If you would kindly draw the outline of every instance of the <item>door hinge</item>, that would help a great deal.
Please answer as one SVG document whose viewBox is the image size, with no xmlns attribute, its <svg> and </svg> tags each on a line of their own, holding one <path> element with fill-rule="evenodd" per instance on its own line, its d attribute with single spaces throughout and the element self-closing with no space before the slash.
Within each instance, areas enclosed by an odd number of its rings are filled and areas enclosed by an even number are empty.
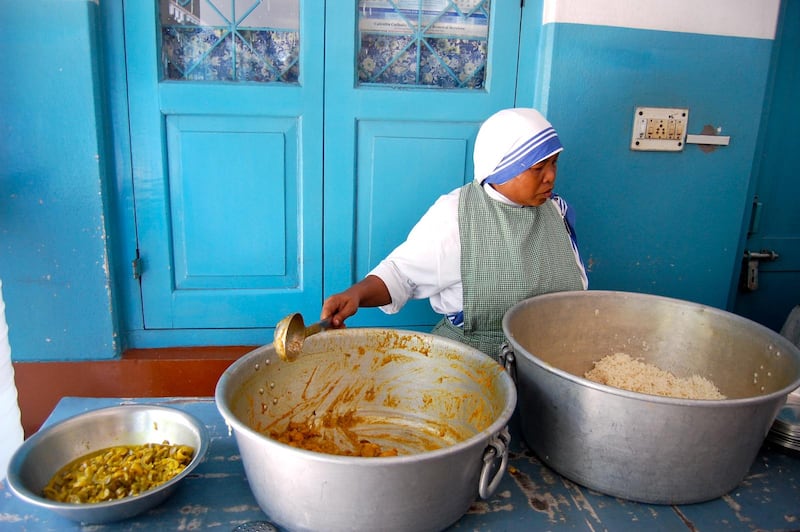
<svg viewBox="0 0 800 532">
<path fill-rule="evenodd" d="M 137 248 L 135 257 L 132 261 L 132 276 L 134 280 L 139 280 L 141 276 L 142 272 L 142 260 L 139 254 L 139 250 Z"/>
</svg>

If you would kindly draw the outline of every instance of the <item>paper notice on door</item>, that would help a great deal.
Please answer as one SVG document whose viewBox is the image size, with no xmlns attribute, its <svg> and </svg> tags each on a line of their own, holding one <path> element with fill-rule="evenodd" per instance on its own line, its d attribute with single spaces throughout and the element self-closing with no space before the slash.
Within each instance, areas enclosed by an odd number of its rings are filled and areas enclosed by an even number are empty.
<svg viewBox="0 0 800 532">
<path fill-rule="evenodd" d="M 398 35 L 408 35 L 420 32 L 429 37 L 483 39 L 488 37 L 488 2 L 484 0 L 457 0 L 453 2 L 446 0 L 361 0 L 359 4 L 359 28 L 362 32 Z M 485 9 L 480 7 L 486 3 Z"/>
</svg>

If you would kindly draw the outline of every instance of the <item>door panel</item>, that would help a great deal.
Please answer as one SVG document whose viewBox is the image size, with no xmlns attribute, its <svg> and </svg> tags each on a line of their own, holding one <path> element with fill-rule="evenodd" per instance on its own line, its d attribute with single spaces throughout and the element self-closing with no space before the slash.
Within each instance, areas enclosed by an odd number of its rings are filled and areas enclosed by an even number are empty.
<svg viewBox="0 0 800 532">
<path fill-rule="evenodd" d="M 161 33 L 156 0 L 125 2 L 126 56 L 128 71 L 134 190 L 139 250 L 142 262 L 141 289 L 145 329 L 269 328 L 291 311 L 317 315 L 322 294 L 322 162 L 323 18 L 319 16 L 322 3 L 298 0 L 300 29 L 293 31 L 291 17 L 270 23 L 269 4 L 250 0 L 193 0 L 167 3 L 174 17 Z M 299 38 L 298 54 L 283 52 L 294 48 Z M 278 11 L 292 3 L 281 2 Z"/>
<path fill-rule="evenodd" d="M 328 1 L 326 15 L 325 162 L 324 215 L 325 295 L 342 290 L 361 279 L 393 248 L 402 242 L 421 215 L 440 196 L 472 179 L 472 144 L 481 122 L 496 110 L 514 105 L 521 9 L 518 2 L 463 0 L 457 2 L 404 0 L 390 3 L 379 0 L 349 0 L 346 7 Z M 347 322 L 351 325 L 427 328 L 439 320 L 426 301 L 414 301 L 395 316 L 387 316 L 376 309 L 363 309 Z M 387 24 L 415 26 L 411 35 L 369 33 Z M 443 26 L 437 27 L 430 12 L 419 16 L 414 7 L 439 8 Z M 480 33 L 488 12 L 488 35 L 483 41 L 473 38 Z M 360 18 L 365 12 L 375 18 L 365 21 Z M 456 27 L 454 35 L 445 33 Z"/>
<path fill-rule="evenodd" d="M 286 183 L 297 183 L 296 166 L 290 162 L 297 159 L 297 125 L 295 120 L 243 117 L 167 116 L 167 151 L 169 160 L 171 219 L 175 269 L 175 289 L 268 288 L 297 286 L 297 264 L 286 259 L 296 256 L 295 240 L 286 236 L 297 233 L 296 190 Z M 252 234 L 271 235 L 271 239 L 255 239 L 242 246 L 241 235 L 230 233 L 245 228 Z M 252 167 L 260 171 L 252 176 Z"/>
<path fill-rule="evenodd" d="M 772 250 L 778 254 L 778 260 L 759 262 L 758 288 L 752 292 L 740 287 L 735 305 L 735 312 L 776 330 L 780 329 L 793 307 L 800 304 L 800 210 L 797 205 L 800 194 L 800 153 L 797 149 L 795 130 L 800 118 L 800 107 L 796 96 L 800 93 L 800 0 L 785 0 L 782 8 L 781 29 L 776 37 L 777 52 L 774 65 L 774 84 L 763 136 L 763 153 L 757 175 L 756 208 L 745 248 L 750 251 Z"/>
</svg>

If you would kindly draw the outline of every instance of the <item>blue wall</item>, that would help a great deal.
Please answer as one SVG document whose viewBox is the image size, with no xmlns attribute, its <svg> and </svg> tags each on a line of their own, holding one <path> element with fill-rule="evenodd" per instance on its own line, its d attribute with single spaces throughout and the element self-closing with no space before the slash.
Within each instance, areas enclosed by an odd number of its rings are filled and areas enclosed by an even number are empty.
<svg viewBox="0 0 800 532">
<path fill-rule="evenodd" d="M 106 243 L 104 175 L 103 112 L 99 97 L 100 61 L 97 55 L 97 3 L 71 0 L 20 2 L 0 1 L 0 46 L 5 51 L 0 58 L 0 268 L 13 359 L 32 358 L 43 360 L 74 358 L 107 358 L 115 355 L 116 333 L 112 318 L 112 293 L 108 274 L 109 262 Z"/>
<path fill-rule="evenodd" d="M 541 72 L 539 101 L 558 130 L 566 148 L 559 162 L 558 190 L 577 211 L 580 245 L 590 270 L 591 288 L 653 293 L 726 308 L 731 285 L 738 279 L 740 261 L 738 257 L 741 223 L 749 207 L 748 191 L 769 67 L 772 40 L 560 23 L 544 25 L 543 44 L 544 67 Z M 643 152 L 629 150 L 634 112 L 636 106 L 689 108 L 689 133 L 699 134 L 706 124 L 722 128 L 722 134 L 731 136 L 730 144 L 708 153 L 689 143 L 682 152 Z"/>
<path fill-rule="evenodd" d="M 524 15 L 524 23 L 537 25 L 523 42 L 518 104 L 541 106 L 558 130 L 567 149 L 560 161 L 558 189 L 577 210 L 579 238 L 589 268 L 592 288 L 640 291 L 691 300 L 723 308 L 738 274 L 742 219 L 748 210 L 750 178 L 769 65 L 771 40 L 558 23 L 541 25 L 540 6 L 528 6 Z M 100 359 L 117 357 L 128 331 L 142 328 L 137 283 L 130 278 L 130 260 L 136 245 L 125 137 L 112 140 L 107 123 L 124 120 L 118 104 L 125 101 L 124 86 L 106 86 L 102 66 L 118 76 L 125 71 L 100 55 L 99 30 L 107 20 L 96 2 L 81 0 L 40 0 L 36 2 L 0 1 L 0 43 L 5 51 L 0 59 L 0 271 L 14 360 Z M 705 123 L 722 127 L 732 144 L 707 154 L 691 144 L 681 153 L 632 152 L 628 149 L 635 105 L 690 108 L 689 133 L 699 133 Z M 180 345 L 186 338 L 166 331 L 165 344 Z"/>
</svg>

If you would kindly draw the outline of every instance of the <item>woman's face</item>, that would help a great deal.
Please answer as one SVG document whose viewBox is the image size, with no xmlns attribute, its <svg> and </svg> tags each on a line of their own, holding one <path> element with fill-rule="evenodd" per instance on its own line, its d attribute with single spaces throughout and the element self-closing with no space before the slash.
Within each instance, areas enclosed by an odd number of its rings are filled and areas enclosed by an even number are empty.
<svg viewBox="0 0 800 532">
<path fill-rule="evenodd" d="M 557 171 L 557 162 L 559 154 L 555 154 L 547 159 L 539 162 L 503 184 L 492 184 L 494 188 L 510 200 L 524 206 L 539 206 L 546 202 L 550 197 L 553 189 Z"/>
</svg>

